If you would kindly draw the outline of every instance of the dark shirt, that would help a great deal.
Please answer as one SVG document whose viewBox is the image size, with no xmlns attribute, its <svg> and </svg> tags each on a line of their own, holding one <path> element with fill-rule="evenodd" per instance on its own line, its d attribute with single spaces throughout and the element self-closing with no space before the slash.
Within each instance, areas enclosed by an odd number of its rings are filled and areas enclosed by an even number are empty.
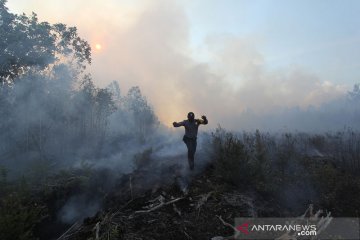
<svg viewBox="0 0 360 240">
<path fill-rule="evenodd" d="M 185 128 L 185 136 L 189 138 L 195 139 L 197 138 L 198 128 L 200 124 L 202 124 L 206 125 L 208 122 L 207 120 L 199 119 L 195 119 L 194 121 L 190 122 L 189 120 L 185 120 L 181 122 L 175 124 L 174 126 L 177 127 L 184 126 Z"/>
</svg>

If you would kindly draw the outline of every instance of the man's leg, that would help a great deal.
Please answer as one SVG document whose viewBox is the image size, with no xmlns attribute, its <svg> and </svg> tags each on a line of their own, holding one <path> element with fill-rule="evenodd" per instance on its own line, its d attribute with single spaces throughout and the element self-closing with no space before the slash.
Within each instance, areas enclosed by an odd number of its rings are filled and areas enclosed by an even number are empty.
<svg viewBox="0 0 360 240">
<path fill-rule="evenodd" d="M 184 136 L 183 140 L 186 145 L 188 152 L 188 161 L 190 166 L 190 159 L 189 161 L 190 157 L 190 147 L 191 149 L 189 139 Z"/>
<path fill-rule="evenodd" d="M 192 169 L 193 167 L 192 152 L 192 143 L 191 139 L 187 138 L 185 139 L 184 140 L 184 141 L 187 147 L 188 152 L 187 156 L 188 154 L 188 160 L 189 168 Z"/>
<path fill-rule="evenodd" d="M 187 147 L 188 151 L 188 162 L 190 170 L 193 170 L 194 168 L 194 156 L 196 151 L 197 141 L 198 140 L 194 139 L 184 137 L 183 140 Z"/>
<path fill-rule="evenodd" d="M 195 169 L 194 168 L 194 157 L 195 155 L 197 142 L 196 139 L 192 139 L 190 140 L 189 140 L 188 157 L 190 171 L 191 170 Z"/>
</svg>

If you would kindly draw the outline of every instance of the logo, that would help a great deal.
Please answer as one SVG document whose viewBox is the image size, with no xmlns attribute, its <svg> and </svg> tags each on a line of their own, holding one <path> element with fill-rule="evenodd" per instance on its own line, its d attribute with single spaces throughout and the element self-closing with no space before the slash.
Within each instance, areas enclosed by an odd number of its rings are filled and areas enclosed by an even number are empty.
<svg viewBox="0 0 360 240">
<path fill-rule="evenodd" d="M 236 227 L 237 230 L 247 235 L 249 234 L 249 223 L 243 223 L 243 224 Z"/>
<path fill-rule="evenodd" d="M 235 224 L 233 225 L 234 233 L 234 239 L 253 239 L 257 240 L 268 239 L 294 239 L 303 240 L 311 238 L 312 239 L 340 239 L 360 239 L 360 218 L 335 218 L 328 216 L 324 217 L 314 218 L 297 217 L 299 218 L 235 218 Z"/>
<path fill-rule="evenodd" d="M 317 236 L 318 230 L 316 224 L 308 219 L 290 219 L 272 218 L 260 218 L 256 219 L 252 219 L 253 221 L 249 219 L 243 219 L 246 221 L 237 221 L 235 225 L 235 235 L 236 239 L 247 239 L 250 234 L 252 239 L 263 239 L 283 237 L 290 236 L 294 237 L 305 236 Z"/>
</svg>

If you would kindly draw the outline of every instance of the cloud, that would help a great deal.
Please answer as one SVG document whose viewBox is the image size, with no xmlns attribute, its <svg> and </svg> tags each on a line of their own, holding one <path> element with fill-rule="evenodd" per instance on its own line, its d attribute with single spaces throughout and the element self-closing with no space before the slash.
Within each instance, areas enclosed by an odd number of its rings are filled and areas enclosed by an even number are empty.
<svg viewBox="0 0 360 240">
<path fill-rule="evenodd" d="M 265 40 L 250 36 L 223 35 L 209 36 L 201 49 L 208 57 L 207 62 L 201 62 L 194 57 L 198 54 L 191 47 L 190 24 L 185 9 L 186 5 L 173 1 L 137 1 L 135 5 L 125 1 L 124 5 L 114 1 L 107 4 L 91 1 L 86 5 L 83 1 L 77 0 L 65 14 L 68 22 L 75 22 L 80 32 L 93 44 L 100 42 L 103 47 L 102 51 L 94 52 L 93 63 L 90 69 L 96 82 L 101 86 L 105 86 L 113 80 L 119 81 L 123 93 L 131 86 L 138 85 L 153 106 L 161 121 L 168 125 L 172 122 L 184 119 L 188 111 L 193 111 L 197 114 L 204 114 L 208 115 L 211 127 L 219 123 L 227 127 L 236 128 L 239 121 L 235 116 L 240 116 L 242 112 L 249 109 L 257 113 L 267 113 L 279 108 L 300 107 L 304 109 L 311 105 L 317 106 L 343 96 L 346 91 L 347 86 L 333 84 L 326 79 L 322 79 L 300 66 L 293 66 L 288 68 L 275 70 L 270 68 L 266 59 L 258 49 L 260 42 Z M 53 4 L 49 2 L 48 7 Z"/>
<path fill-rule="evenodd" d="M 97 61 L 101 62 L 95 71 L 94 78 L 105 82 L 116 79 L 120 81 L 120 85 L 127 87 L 134 85 L 139 85 L 154 107 L 161 120 L 168 125 L 174 120 L 182 120 L 188 111 L 193 111 L 198 114 L 207 114 L 213 126 L 217 123 L 225 123 L 229 126 L 236 127 L 237 120 L 232 117 L 248 109 L 257 112 L 271 112 L 274 108 L 299 106 L 305 108 L 311 105 L 318 106 L 341 96 L 346 92 L 346 86 L 339 86 L 323 80 L 301 68 L 296 66 L 288 69 L 274 70 L 268 70 L 266 59 L 257 49 L 257 39 L 229 35 L 213 36 L 209 37 L 204 44 L 209 57 L 208 62 L 197 62 L 193 56 L 197 54 L 190 50 L 189 23 L 183 7 L 173 2 L 165 1 L 159 1 L 147 5 L 131 27 L 121 30 L 111 30 L 114 34 L 110 37 L 108 52 L 102 54 Z"/>
</svg>

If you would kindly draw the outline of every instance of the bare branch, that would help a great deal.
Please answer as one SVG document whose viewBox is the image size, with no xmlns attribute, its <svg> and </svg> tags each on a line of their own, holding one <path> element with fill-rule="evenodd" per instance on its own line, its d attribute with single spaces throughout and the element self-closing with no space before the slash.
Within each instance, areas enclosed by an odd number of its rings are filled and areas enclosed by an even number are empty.
<svg viewBox="0 0 360 240">
<path fill-rule="evenodd" d="M 147 210 L 143 210 L 135 211 L 135 214 L 140 213 L 148 213 L 156 210 L 164 206 L 175 203 L 176 202 L 183 199 L 183 197 L 181 197 L 167 202 L 163 202 L 163 199 L 159 204 L 154 207 Z"/>
</svg>

